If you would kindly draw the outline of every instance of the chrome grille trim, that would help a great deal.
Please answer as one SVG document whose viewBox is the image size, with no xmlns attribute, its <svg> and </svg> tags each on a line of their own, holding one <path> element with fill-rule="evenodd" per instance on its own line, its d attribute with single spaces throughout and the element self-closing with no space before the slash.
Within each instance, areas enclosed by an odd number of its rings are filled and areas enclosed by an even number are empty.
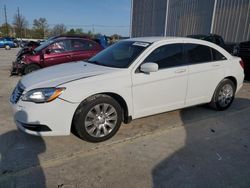
<svg viewBox="0 0 250 188">
<path fill-rule="evenodd" d="M 16 104 L 19 100 L 25 88 L 21 83 L 22 82 L 19 82 L 16 87 L 15 87 L 13 91 L 10 99 L 11 103 L 12 103 Z"/>
</svg>

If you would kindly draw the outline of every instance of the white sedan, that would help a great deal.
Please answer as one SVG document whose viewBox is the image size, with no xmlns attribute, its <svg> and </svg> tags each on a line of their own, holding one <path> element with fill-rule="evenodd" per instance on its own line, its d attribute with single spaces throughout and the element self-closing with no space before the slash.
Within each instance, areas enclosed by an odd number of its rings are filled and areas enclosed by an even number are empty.
<svg viewBox="0 0 250 188">
<path fill-rule="evenodd" d="M 73 128 L 81 139 L 93 142 L 103 141 L 113 136 L 118 130 L 122 122 L 127 123 L 134 119 L 168 111 L 187 107 L 195 105 L 208 103 L 218 110 L 226 110 L 234 100 L 235 93 L 242 87 L 244 75 L 241 59 L 233 56 L 220 47 L 210 42 L 188 38 L 164 37 L 148 37 L 146 38 L 135 38 L 121 41 L 104 50 L 86 62 L 74 62 L 55 66 L 31 73 L 21 79 L 14 90 L 10 98 L 11 104 L 14 110 L 14 118 L 17 125 L 21 130 L 34 135 L 68 135 Z"/>
</svg>

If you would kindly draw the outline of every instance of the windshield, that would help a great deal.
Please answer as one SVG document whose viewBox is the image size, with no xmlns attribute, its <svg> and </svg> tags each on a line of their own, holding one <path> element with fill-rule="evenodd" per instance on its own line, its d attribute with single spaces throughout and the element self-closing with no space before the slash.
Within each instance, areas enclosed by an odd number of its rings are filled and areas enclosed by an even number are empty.
<svg viewBox="0 0 250 188">
<path fill-rule="evenodd" d="M 121 68 L 127 68 L 134 60 L 136 58 L 151 44 L 146 42 L 125 41 L 124 41 L 121 41 L 107 48 L 88 60 L 88 62 L 110 67 Z"/>
<path fill-rule="evenodd" d="M 46 40 L 46 41 L 41 44 L 41 45 L 34 49 L 35 52 L 37 52 L 43 49 L 55 41 L 51 40 Z"/>
</svg>

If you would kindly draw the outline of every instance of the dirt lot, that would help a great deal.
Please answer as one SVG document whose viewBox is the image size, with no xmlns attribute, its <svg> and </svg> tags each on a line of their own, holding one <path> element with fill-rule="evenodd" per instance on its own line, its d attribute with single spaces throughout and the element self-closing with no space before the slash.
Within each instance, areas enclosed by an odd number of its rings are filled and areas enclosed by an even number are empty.
<svg viewBox="0 0 250 188">
<path fill-rule="evenodd" d="M 17 130 L 12 118 L 11 110 L 8 100 L 11 92 L 20 77 L 9 77 L 10 62 L 14 59 L 18 49 L 7 51 L 0 49 L 0 136 L 0 187 L 118 187 L 216 187 L 250 187 L 250 87 L 250 83 L 245 83 L 231 108 L 223 112 L 217 112 L 203 106 L 194 107 L 153 116 L 136 120 L 130 124 L 122 126 L 117 135 L 112 139 L 102 143 L 94 144 L 83 141 L 73 135 L 58 137 L 36 137 L 25 134 Z"/>
</svg>

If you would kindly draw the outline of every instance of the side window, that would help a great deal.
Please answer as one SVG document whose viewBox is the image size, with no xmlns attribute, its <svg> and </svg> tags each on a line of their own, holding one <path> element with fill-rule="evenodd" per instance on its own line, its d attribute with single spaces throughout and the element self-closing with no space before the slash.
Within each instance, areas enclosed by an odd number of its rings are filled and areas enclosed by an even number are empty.
<svg viewBox="0 0 250 188">
<path fill-rule="evenodd" d="M 214 61 L 226 60 L 226 57 L 216 50 L 214 49 L 212 49 L 213 58 L 213 62 Z"/>
<path fill-rule="evenodd" d="M 74 39 L 71 44 L 72 48 L 73 51 L 86 50 L 91 50 L 93 49 L 95 44 L 93 42 L 85 40 L 80 40 Z"/>
<path fill-rule="evenodd" d="M 183 61 L 182 44 L 177 43 L 179 44 L 170 44 L 162 46 L 154 50 L 144 61 L 145 62 L 153 62 L 158 64 L 159 68 L 160 69 L 161 69 L 178 66 L 183 65 Z"/>
<path fill-rule="evenodd" d="M 212 51 L 210 47 L 202 45 L 196 44 L 185 44 L 184 47 L 186 54 L 186 63 L 189 64 L 194 64 L 210 62 L 212 61 Z"/>
<path fill-rule="evenodd" d="M 57 41 L 50 45 L 47 49 L 48 49 L 52 52 L 50 53 L 62 53 L 70 50 L 69 44 L 69 40 L 63 40 L 61 41 Z"/>
</svg>

